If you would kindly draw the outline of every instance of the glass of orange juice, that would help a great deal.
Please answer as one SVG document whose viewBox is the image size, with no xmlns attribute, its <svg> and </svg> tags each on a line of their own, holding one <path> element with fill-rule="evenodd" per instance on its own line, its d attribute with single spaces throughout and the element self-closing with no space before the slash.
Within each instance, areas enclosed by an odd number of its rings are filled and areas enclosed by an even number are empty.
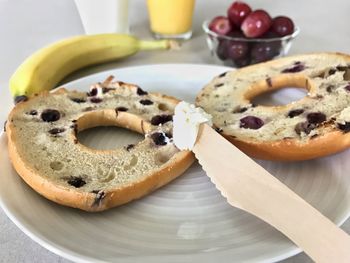
<svg viewBox="0 0 350 263">
<path fill-rule="evenodd" d="M 180 39 L 185 40 L 190 38 L 192 34 L 192 20 L 195 2 L 195 0 L 147 0 L 147 4 L 150 21 L 151 30 L 155 38 L 167 38 Z"/>
</svg>

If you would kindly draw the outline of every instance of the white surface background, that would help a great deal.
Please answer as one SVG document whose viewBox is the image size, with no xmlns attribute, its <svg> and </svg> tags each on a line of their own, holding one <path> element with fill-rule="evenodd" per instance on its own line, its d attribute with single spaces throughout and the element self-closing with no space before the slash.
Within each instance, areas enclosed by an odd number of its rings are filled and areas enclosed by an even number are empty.
<svg viewBox="0 0 350 263">
<path fill-rule="evenodd" d="M 8 80 L 10 76 L 20 63 L 31 53 L 47 44 L 62 38 L 83 33 L 83 29 L 73 0 L 53 0 L 49 1 L 41 0 L 0 0 L 0 125 L 4 122 L 13 102 L 8 90 Z M 283 14 L 291 16 L 301 28 L 301 33 L 295 42 L 290 52 L 292 54 L 321 51 L 329 51 L 350 52 L 350 33 L 349 20 L 350 2 L 343 0 L 324 1 L 310 0 L 306 1 L 300 0 L 256 1 L 247 1 L 255 8 L 263 8 L 268 10 L 272 16 Z M 111 68 L 145 64 L 170 63 L 202 63 L 209 64 L 213 62 L 209 55 L 201 28 L 202 21 L 219 14 L 224 14 L 227 6 L 232 2 L 228 0 L 197 0 L 194 21 L 194 34 L 192 39 L 184 45 L 180 51 L 166 52 L 141 53 L 122 61 L 88 69 L 71 76 L 70 79 Z M 7 218 L 4 212 L 0 210 L 0 262 L 68 262 L 41 247 L 26 236 Z M 141 37 L 150 38 L 145 0 L 131 0 L 130 19 L 132 32 Z M 282 262 L 287 263 L 298 262 L 302 263 L 311 261 L 307 256 L 301 254 Z M 343 227 L 350 234 L 350 221 L 348 220 Z"/>
</svg>

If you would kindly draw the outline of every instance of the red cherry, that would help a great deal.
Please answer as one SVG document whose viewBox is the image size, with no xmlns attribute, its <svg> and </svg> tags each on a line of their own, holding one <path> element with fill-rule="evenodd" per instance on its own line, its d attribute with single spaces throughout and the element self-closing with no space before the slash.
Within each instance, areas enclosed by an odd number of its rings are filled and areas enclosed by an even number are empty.
<svg viewBox="0 0 350 263">
<path fill-rule="evenodd" d="M 239 68 L 244 67 L 250 64 L 251 64 L 251 62 L 249 58 L 250 57 L 244 57 L 240 59 L 236 59 L 232 60 L 232 61 L 234 65 L 235 66 Z"/>
<path fill-rule="evenodd" d="M 224 60 L 226 60 L 228 57 L 228 49 L 230 41 L 228 40 L 219 40 L 219 42 L 217 48 L 216 53 L 219 59 Z"/>
<path fill-rule="evenodd" d="M 252 12 L 246 17 L 241 26 L 241 29 L 246 37 L 250 38 L 254 38 L 262 36 L 262 35 L 268 31 L 271 26 L 272 22 L 272 20 L 270 16 L 266 11 L 262 10 L 257 10 Z"/>
<path fill-rule="evenodd" d="M 210 30 L 218 34 L 219 35 L 225 35 L 231 31 L 233 29 L 227 17 L 221 16 L 217 16 L 210 22 L 209 26 L 208 26 Z"/>
<path fill-rule="evenodd" d="M 279 35 L 275 32 L 271 30 L 271 27 L 270 30 L 265 33 L 265 34 L 260 37 L 263 38 L 280 38 L 280 35 Z"/>
<path fill-rule="evenodd" d="M 258 63 L 272 59 L 280 53 L 281 45 L 281 43 L 278 39 L 277 41 L 265 42 L 257 43 L 252 47 L 251 54 L 251 58 L 253 63 Z"/>
<path fill-rule="evenodd" d="M 272 22 L 272 30 L 277 34 L 280 36 L 284 36 L 292 34 L 294 31 L 294 25 L 293 21 L 289 18 L 285 16 L 279 16 L 275 18 L 274 18 Z"/>
<path fill-rule="evenodd" d="M 227 11 L 227 15 L 231 23 L 239 27 L 242 23 L 245 18 L 250 14 L 252 10 L 251 10 L 250 6 L 245 3 L 240 1 L 235 1 L 237 2 L 233 2 L 231 6 L 229 7 Z"/>
<path fill-rule="evenodd" d="M 248 55 L 249 47 L 247 42 L 239 41 L 230 41 L 230 44 L 227 51 L 228 57 L 234 60 L 245 58 Z"/>
<path fill-rule="evenodd" d="M 236 31 L 232 31 L 226 35 L 233 38 L 246 38 L 243 33 L 239 30 L 239 31 L 237 30 Z"/>
</svg>

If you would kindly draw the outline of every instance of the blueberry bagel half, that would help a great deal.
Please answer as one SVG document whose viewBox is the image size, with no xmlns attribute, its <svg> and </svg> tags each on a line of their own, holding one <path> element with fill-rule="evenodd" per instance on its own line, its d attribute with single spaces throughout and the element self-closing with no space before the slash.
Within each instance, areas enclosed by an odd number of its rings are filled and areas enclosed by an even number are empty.
<svg viewBox="0 0 350 263">
<path fill-rule="evenodd" d="M 35 95 L 17 103 L 8 118 L 6 126 L 9 155 L 15 169 L 25 182 L 37 192 L 48 199 L 60 204 L 88 211 L 100 211 L 123 204 L 139 198 L 164 185 L 183 173 L 192 163 L 194 159 L 192 152 L 178 150 L 172 142 L 172 116 L 178 100 L 171 97 L 155 93 L 148 93 L 136 85 L 120 82 L 112 82 L 112 78 L 108 78 L 105 82 L 93 85 L 88 92 L 69 91 L 62 88 L 55 91 Z M 120 126 L 137 132 L 145 136 L 143 140 L 134 145 L 127 144 L 123 147 L 110 150 L 99 150 L 90 148 L 80 143 L 77 138 L 77 133 L 83 130 L 98 126 Z"/>
<path fill-rule="evenodd" d="M 224 73 L 216 77 L 199 92 L 195 103 L 213 116 L 213 122 L 217 130 L 230 141 L 247 154 L 255 158 L 271 160 L 302 160 L 311 159 L 328 155 L 341 151 L 350 146 L 350 55 L 335 53 L 317 53 L 311 54 L 292 56 L 250 66 L 237 70 Z M 272 106 L 256 105 L 252 102 L 255 97 L 264 93 L 280 89 L 285 87 L 297 87 L 307 90 L 306 96 L 299 100 L 285 105 Z"/>
</svg>

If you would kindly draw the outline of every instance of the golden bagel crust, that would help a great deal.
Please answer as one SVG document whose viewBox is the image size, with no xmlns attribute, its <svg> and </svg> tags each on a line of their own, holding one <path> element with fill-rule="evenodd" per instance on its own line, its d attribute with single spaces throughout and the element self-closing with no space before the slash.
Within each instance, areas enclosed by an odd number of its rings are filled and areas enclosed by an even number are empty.
<svg viewBox="0 0 350 263">
<path fill-rule="evenodd" d="M 37 192 L 48 199 L 59 204 L 91 212 L 102 211 L 138 199 L 173 180 L 184 172 L 195 161 L 192 153 L 188 151 L 179 151 L 170 142 L 165 146 L 154 146 L 149 136 L 154 132 L 171 130 L 173 125 L 169 122 L 159 127 L 149 124 L 148 115 L 136 114 L 137 108 L 132 113 L 121 111 L 117 111 L 113 108 L 97 109 L 83 113 L 76 121 L 77 125 L 76 129 L 67 130 L 65 135 L 61 135 L 82 155 L 88 152 L 92 156 L 96 156 L 96 166 L 101 156 L 124 158 L 122 153 L 129 154 L 125 149 L 109 150 L 101 150 L 91 149 L 77 142 L 75 133 L 91 127 L 102 126 L 118 126 L 125 127 L 138 132 L 147 134 L 145 140 L 135 145 L 134 151 L 142 151 L 148 147 L 154 147 L 155 154 L 164 154 L 170 148 L 170 154 L 164 156 L 169 157 L 165 162 L 153 167 L 137 178 L 131 178 L 124 183 L 110 181 L 110 185 L 98 191 L 83 190 L 88 184 L 78 188 L 57 180 L 53 175 L 43 174 L 41 170 L 37 170 L 29 160 L 28 153 L 21 148 L 21 133 L 23 113 L 31 109 L 44 98 L 51 98 L 56 95 L 67 96 L 75 95 L 84 96 L 81 92 L 69 92 L 63 88 L 51 93 L 45 92 L 16 105 L 9 115 L 6 128 L 9 155 L 15 169 L 25 182 Z M 105 95 L 101 95 L 102 100 L 106 96 L 110 96 L 109 100 L 123 96 L 123 92 L 132 93 L 136 91 L 137 86 L 124 83 L 112 83 L 108 82 L 101 85 L 112 89 Z M 165 103 L 168 108 L 164 111 L 160 110 L 151 114 L 167 113 L 172 114 L 175 106 L 179 101 L 175 98 L 155 93 L 149 93 L 141 98 L 151 98 L 155 104 Z M 139 99 L 137 95 L 123 99 L 131 101 Z M 125 89 L 119 95 L 115 95 L 119 89 Z M 65 113 L 70 110 L 65 109 Z M 83 169 L 78 166 L 77 169 Z"/>
<path fill-rule="evenodd" d="M 350 55 L 337 53 L 317 53 L 311 54 L 292 56 L 250 66 L 234 71 L 227 72 L 216 77 L 198 93 L 195 103 L 212 115 L 214 125 L 222 135 L 244 152 L 252 157 L 260 159 L 292 161 L 297 160 L 305 160 L 329 155 L 347 149 L 350 145 L 350 91 L 350 60 Z M 298 101 L 284 105 L 275 106 L 253 105 L 252 99 L 261 94 L 282 88 L 285 87 L 297 87 L 306 89 L 309 93 Z M 256 117 L 263 121 L 263 125 L 257 129 L 244 127 L 245 117 Z M 311 116 L 315 113 L 325 114 L 326 120 L 314 122 Z M 300 114 L 294 116 L 295 110 L 303 110 Z"/>
</svg>

